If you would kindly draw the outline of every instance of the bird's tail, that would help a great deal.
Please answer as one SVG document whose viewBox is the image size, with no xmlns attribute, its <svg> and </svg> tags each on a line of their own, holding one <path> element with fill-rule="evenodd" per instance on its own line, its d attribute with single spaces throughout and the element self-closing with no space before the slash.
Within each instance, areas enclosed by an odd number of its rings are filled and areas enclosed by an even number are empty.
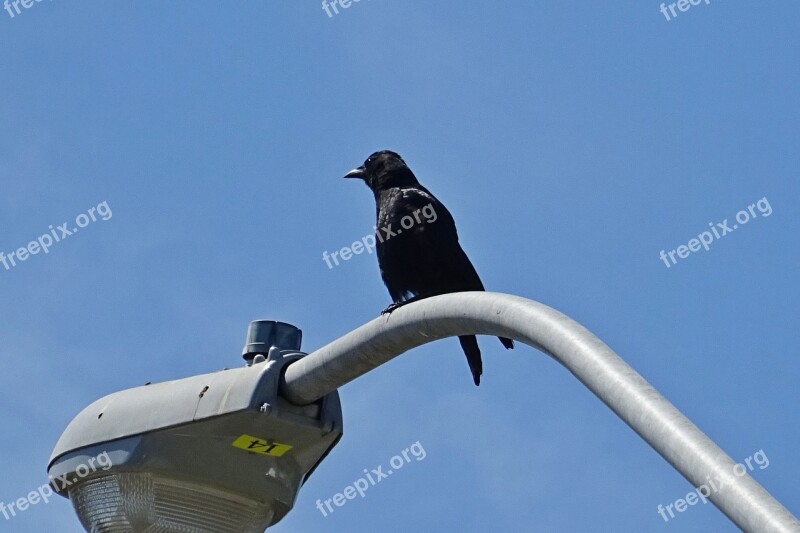
<svg viewBox="0 0 800 533">
<path fill-rule="evenodd" d="M 514 347 L 514 341 L 511 339 L 506 338 L 502 337 L 498 337 L 500 341 L 506 349 L 513 349 Z"/>
<path fill-rule="evenodd" d="M 459 339 L 460 343 L 465 354 L 476 386 L 480 385 L 480 377 L 482 374 L 482 363 L 481 354 L 476 336 L 460 336 Z"/>
</svg>

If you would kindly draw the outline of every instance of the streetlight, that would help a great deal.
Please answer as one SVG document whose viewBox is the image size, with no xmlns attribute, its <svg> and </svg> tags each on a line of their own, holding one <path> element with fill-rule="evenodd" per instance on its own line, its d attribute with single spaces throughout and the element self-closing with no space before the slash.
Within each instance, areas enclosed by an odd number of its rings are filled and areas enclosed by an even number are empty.
<svg viewBox="0 0 800 533">
<path fill-rule="evenodd" d="M 90 406 L 72 422 L 54 451 L 50 474 L 79 473 L 76 463 L 95 451 L 113 448 L 120 463 L 119 474 L 102 487 L 80 489 L 100 478 L 90 475 L 68 492 L 85 527 L 92 532 L 143 531 L 156 521 L 144 511 L 178 517 L 193 528 L 179 529 L 159 525 L 158 532 L 256 531 L 275 523 L 289 510 L 302 482 L 341 437 L 341 413 L 336 389 L 412 348 L 441 338 L 470 334 L 482 334 L 512 338 L 543 351 L 560 362 L 697 488 L 710 476 L 722 481 L 723 487 L 707 497 L 740 528 L 748 532 L 800 533 L 800 522 L 747 473 L 734 472 L 735 462 L 675 407 L 597 337 L 569 317 L 538 302 L 502 293 L 466 292 L 431 297 L 402 307 L 362 326 L 308 355 L 280 350 L 279 344 L 295 339 L 299 350 L 299 332 L 294 334 L 279 322 L 265 328 L 265 334 L 251 333 L 245 358 L 256 352 L 251 367 L 161 384 L 158 394 L 144 393 L 140 388 L 110 396 Z M 255 455 L 238 458 L 231 455 L 231 440 L 244 428 L 253 428 L 254 446 L 293 445 L 281 457 L 269 458 L 268 482 L 259 476 L 265 468 Z M 128 493 L 150 499 L 134 506 L 141 514 L 118 530 L 106 526 L 89 529 L 91 524 L 105 524 L 105 516 L 118 516 Z M 120 491 L 128 470 L 151 479 L 166 479 L 161 493 L 152 489 Z M 222 529 L 220 518 L 231 515 L 236 503 L 252 510 L 250 529 Z M 196 437 L 204 445 L 191 448 L 199 459 L 184 455 Z M 200 504 L 190 500 L 194 490 L 204 495 Z M 216 417 L 230 417 L 231 426 L 215 423 Z M 114 422 L 109 427 L 98 421 L 109 414 Z M 259 402 L 266 397 L 264 413 L 258 414 Z M 271 346 L 267 361 L 262 361 L 265 347 Z M 190 488 L 177 483 L 190 478 Z M 186 433 L 202 424 L 203 431 Z M 151 413 L 159 409 L 165 411 L 160 417 Z M 207 392 L 213 399 L 202 401 Z M 138 477 L 128 483 L 137 486 Z"/>
</svg>

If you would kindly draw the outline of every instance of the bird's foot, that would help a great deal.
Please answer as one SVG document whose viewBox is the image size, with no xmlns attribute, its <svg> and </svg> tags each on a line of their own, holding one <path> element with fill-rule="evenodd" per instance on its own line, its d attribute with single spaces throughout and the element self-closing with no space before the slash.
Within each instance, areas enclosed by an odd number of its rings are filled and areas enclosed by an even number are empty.
<svg viewBox="0 0 800 533">
<path fill-rule="evenodd" d="M 403 305 L 403 303 L 394 302 L 383 310 L 381 311 L 381 315 L 389 314 L 391 313 Z"/>
</svg>

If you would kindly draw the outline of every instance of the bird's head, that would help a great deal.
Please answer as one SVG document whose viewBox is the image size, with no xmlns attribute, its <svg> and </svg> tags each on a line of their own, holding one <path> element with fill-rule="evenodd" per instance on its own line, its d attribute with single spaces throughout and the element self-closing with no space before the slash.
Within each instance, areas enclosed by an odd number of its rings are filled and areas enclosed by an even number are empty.
<svg viewBox="0 0 800 533">
<path fill-rule="evenodd" d="M 372 154 L 361 166 L 346 173 L 345 178 L 360 178 L 374 191 L 378 191 L 393 187 L 401 186 L 418 185 L 416 178 L 399 154 L 388 150 L 383 150 Z"/>
</svg>

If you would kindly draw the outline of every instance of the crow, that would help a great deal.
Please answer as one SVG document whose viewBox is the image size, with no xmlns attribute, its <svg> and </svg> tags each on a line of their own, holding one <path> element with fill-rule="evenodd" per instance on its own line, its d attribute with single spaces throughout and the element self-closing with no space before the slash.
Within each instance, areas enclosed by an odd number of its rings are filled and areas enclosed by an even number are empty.
<svg viewBox="0 0 800 533">
<path fill-rule="evenodd" d="M 362 179 L 374 194 L 377 213 L 377 255 L 381 276 L 394 302 L 381 313 L 390 313 L 402 305 L 432 296 L 463 291 L 484 291 L 484 287 L 474 267 L 460 245 L 454 220 L 443 204 L 420 183 L 400 155 L 387 149 L 372 154 L 363 165 L 347 173 L 345 177 Z M 480 384 L 482 369 L 481 353 L 475 335 L 463 335 L 459 340 L 466 357 L 476 386 Z M 513 348 L 513 340 L 501 337 L 500 342 L 508 349 Z"/>
</svg>

